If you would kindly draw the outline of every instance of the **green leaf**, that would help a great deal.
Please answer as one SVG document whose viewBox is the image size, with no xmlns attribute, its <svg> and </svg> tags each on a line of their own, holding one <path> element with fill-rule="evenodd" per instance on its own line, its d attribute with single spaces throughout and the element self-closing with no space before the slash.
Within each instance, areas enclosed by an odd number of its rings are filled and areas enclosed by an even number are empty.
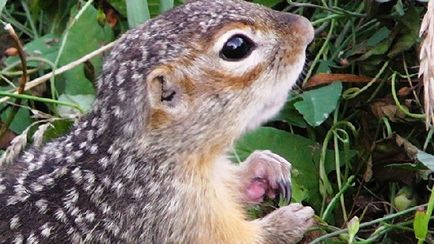
<svg viewBox="0 0 434 244">
<path fill-rule="evenodd" d="M 141 24 L 145 22 L 146 20 L 150 19 L 150 13 L 147 0 L 126 0 L 127 12 L 127 16 L 129 27 L 132 28 L 136 27 Z"/>
<path fill-rule="evenodd" d="M 95 99 L 95 95 L 72 95 L 62 94 L 58 99 L 59 101 L 71 103 L 76 104 L 85 112 L 89 111 Z M 73 118 L 79 115 L 77 110 L 73 108 L 65 106 L 59 106 L 57 107 L 59 115 L 63 117 L 64 118 Z"/>
<path fill-rule="evenodd" d="M 119 12 L 122 16 L 127 17 L 127 9 L 125 0 L 107 0 L 110 5 Z"/>
<path fill-rule="evenodd" d="M 46 19 L 42 26 L 43 33 L 54 33 L 59 35 L 64 32 L 66 25 L 68 21 L 71 8 L 77 5 L 77 0 L 30 0 L 26 1 L 30 4 L 30 9 L 33 14 L 39 13 L 43 13 L 44 19 Z M 40 15 L 34 15 L 34 19 L 38 19 Z"/>
<path fill-rule="evenodd" d="M 360 224 L 359 218 L 356 216 L 355 216 L 347 223 L 349 239 L 348 243 L 353 243 L 354 239 L 354 238 L 359 230 Z"/>
<path fill-rule="evenodd" d="M 391 41 L 389 40 L 390 36 L 390 32 L 391 33 L 389 29 L 383 26 L 373 34 L 365 41 L 363 41 L 354 48 L 349 54 L 350 56 L 352 55 L 356 55 L 361 54 L 362 56 L 356 59 L 359 60 L 364 60 L 375 54 L 383 54 L 388 50 Z"/>
<path fill-rule="evenodd" d="M 297 110 L 301 113 L 306 121 L 312 126 L 318 126 L 329 117 L 330 113 L 336 108 L 337 104 L 342 92 L 342 84 L 339 82 L 338 82 L 313 90 L 305 92 L 301 95 L 303 100 L 295 103 L 294 105 Z"/>
<path fill-rule="evenodd" d="M 417 155 L 416 156 L 419 161 L 429 169 L 432 171 L 434 171 L 434 155 L 429 154 L 423 151 L 418 151 Z"/>
<path fill-rule="evenodd" d="M 424 211 L 416 211 L 415 218 L 414 217 L 413 227 L 415 234 L 416 238 L 420 241 L 424 241 L 426 238 L 428 232 L 429 222 L 430 219 L 432 215 L 432 212 L 434 208 L 434 187 L 431 188 L 431 193 L 430 198 L 428 202 L 428 206 L 426 212 Z"/>
<path fill-rule="evenodd" d="M 0 0 L 0 16 L 2 12 L 2 11 L 6 4 L 7 0 Z"/>
<path fill-rule="evenodd" d="M 113 31 L 108 26 L 102 27 L 98 24 L 97 17 L 98 11 L 92 6 L 88 7 L 70 30 L 67 41 L 59 61 L 59 65 L 65 65 L 99 48 L 113 39 Z M 56 83 L 59 93 L 66 93 L 71 95 L 84 94 L 94 94 L 95 92 L 92 82 L 87 79 L 84 72 L 84 65 L 82 64 L 77 67 L 63 74 L 64 80 L 56 80 Z M 96 57 L 90 60 L 95 68 L 96 75 L 100 72 L 102 65 L 102 57 Z M 64 87 L 64 90 L 60 89 L 58 88 Z"/>
<path fill-rule="evenodd" d="M 384 26 L 377 31 L 366 41 L 366 45 L 372 47 L 376 46 L 377 45 L 381 42 L 389 37 L 390 33 L 390 30 Z"/>
<path fill-rule="evenodd" d="M 56 120 L 52 122 L 51 121 L 52 126 L 48 127 L 47 131 L 44 134 L 44 141 L 48 141 L 59 137 L 65 135 L 70 129 L 73 125 L 73 121 L 72 120 L 68 120 L 64 119 L 66 120 Z"/>
<path fill-rule="evenodd" d="M 33 123 L 33 119 L 30 117 L 30 113 L 28 109 L 22 108 L 20 108 L 14 118 L 9 128 L 11 130 L 16 134 L 20 134 Z M 8 117 L 11 111 L 11 107 L 5 110 L 7 111 L 2 112 L 1 115 L 1 120 L 4 122 Z M 22 104 L 25 105 L 27 104 Z"/>
<path fill-rule="evenodd" d="M 387 39 L 385 40 L 384 40 L 377 45 L 375 46 L 367 52 L 365 53 L 359 58 L 357 59 L 362 61 L 367 59 L 372 56 L 376 55 L 380 55 L 384 54 L 389 50 L 392 40 L 393 39 Z"/>
<path fill-rule="evenodd" d="M 396 208 L 398 211 L 402 211 L 414 206 L 415 206 L 416 202 L 416 199 L 414 191 L 411 187 L 407 186 L 405 186 L 400 189 L 399 190 L 396 195 L 393 199 L 393 204 Z"/>
<path fill-rule="evenodd" d="M 388 54 L 387 53 L 388 57 L 392 58 L 405 51 L 411 48 L 417 41 L 419 37 L 419 31 L 420 27 L 419 18 L 419 14 L 415 7 L 410 7 L 402 18 L 399 19 L 401 23 L 397 27 L 400 31 L 400 35 L 395 42 Z"/>
<path fill-rule="evenodd" d="M 173 8 L 174 4 L 174 0 L 160 0 L 160 8 L 159 6 L 160 13 L 164 12 Z"/>
<path fill-rule="evenodd" d="M 59 45 L 59 36 L 55 34 L 48 34 L 36 39 L 35 39 L 25 45 L 24 48 L 25 52 L 27 53 L 29 57 L 38 57 L 46 59 L 54 63 L 58 53 Z M 9 65 L 17 61 L 19 61 L 19 57 L 8 57 L 5 62 Z M 29 67 L 36 67 L 41 65 L 41 62 L 35 61 L 29 61 L 28 64 Z M 46 69 L 51 67 L 45 64 Z"/>
<path fill-rule="evenodd" d="M 425 224 L 426 215 L 424 211 L 420 211 L 418 210 L 415 215 L 413 223 L 413 227 L 415 235 L 415 236 L 417 239 L 422 241 L 425 240 L 427 233 L 426 222 Z"/>
<path fill-rule="evenodd" d="M 304 137 L 273 128 L 262 127 L 247 134 L 236 143 L 236 153 L 242 161 L 247 158 L 254 150 L 269 150 L 283 157 L 291 163 L 293 167 L 292 182 L 294 187 L 293 192 L 293 199 L 298 202 L 307 199 L 312 206 L 319 207 L 321 204 L 321 199 L 318 187 L 318 164 L 321 150 L 321 146 L 317 143 Z M 330 153 L 329 155 L 334 155 Z"/>
<path fill-rule="evenodd" d="M 281 0 L 255 0 L 252 2 L 257 3 L 268 7 L 272 7 L 276 5 L 276 4 L 281 2 Z"/>
<path fill-rule="evenodd" d="M 398 0 L 396 4 L 394 5 L 393 9 L 397 14 L 399 16 L 403 16 L 405 13 L 404 6 L 401 0 Z"/>
<path fill-rule="evenodd" d="M 302 128 L 306 128 L 307 124 L 303 118 L 303 116 L 295 109 L 294 105 L 296 102 L 302 100 L 300 99 L 302 98 L 299 97 L 292 99 L 286 103 L 284 107 L 280 112 L 273 120 L 282 120 L 288 122 L 289 124 L 297 126 Z"/>
</svg>

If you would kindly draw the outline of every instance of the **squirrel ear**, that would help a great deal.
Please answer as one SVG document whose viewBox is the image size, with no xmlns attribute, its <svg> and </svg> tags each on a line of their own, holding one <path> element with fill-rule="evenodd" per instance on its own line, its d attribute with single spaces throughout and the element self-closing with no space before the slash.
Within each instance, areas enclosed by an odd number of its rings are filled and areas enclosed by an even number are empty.
<svg viewBox="0 0 434 244">
<path fill-rule="evenodd" d="M 150 73 L 147 80 L 148 82 L 148 95 L 150 103 L 153 108 L 168 110 L 173 110 L 182 104 L 181 97 L 182 97 L 181 90 L 179 86 L 173 78 L 169 74 L 166 70 L 162 69 L 156 69 Z"/>
</svg>

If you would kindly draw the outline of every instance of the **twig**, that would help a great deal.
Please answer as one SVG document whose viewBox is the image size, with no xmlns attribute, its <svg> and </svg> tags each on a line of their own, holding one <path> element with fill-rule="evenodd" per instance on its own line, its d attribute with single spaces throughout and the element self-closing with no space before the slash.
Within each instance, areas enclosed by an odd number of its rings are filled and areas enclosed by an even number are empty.
<svg viewBox="0 0 434 244">
<path fill-rule="evenodd" d="M 46 74 L 27 83 L 24 89 L 26 91 L 45 82 L 51 78 L 52 77 L 63 73 L 74 68 L 83 63 L 89 60 L 105 51 L 109 50 L 110 49 L 114 46 L 115 42 L 111 42 L 92 52 L 68 64 L 63 66 L 56 70 Z M 10 97 L 4 97 L 0 99 L 0 103 L 6 102 L 9 98 Z M 17 94 L 17 92 L 14 93 Z"/>
<path fill-rule="evenodd" d="M 8 31 L 8 32 L 12 39 L 15 43 L 21 63 L 22 71 L 23 72 L 21 77 L 19 81 L 19 86 L 17 90 L 17 94 L 22 94 L 24 91 L 27 80 L 28 75 L 27 72 L 27 64 L 26 60 L 23 46 L 20 40 L 12 26 L 13 25 L 7 24 L 5 26 L 5 30 Z M 4 126 L 0 129 L 0 137 L 1 139 L 6 132 L 14 118 L 19 109 L 19 106 L 14 106 L 6 121 L 5 122 Z M 20 105 L 21 103 L 21 98 L 17 98 L 15 102 L 16 105 Z"/>
</svg>

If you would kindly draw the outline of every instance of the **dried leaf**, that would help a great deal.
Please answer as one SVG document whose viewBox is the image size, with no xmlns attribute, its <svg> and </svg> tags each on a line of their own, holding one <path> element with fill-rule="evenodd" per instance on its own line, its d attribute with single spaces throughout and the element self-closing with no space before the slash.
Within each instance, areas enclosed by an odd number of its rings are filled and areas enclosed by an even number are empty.
<svg viewBox="0 0 434 244">
<path fill-rule="evenodd" d="M 409 87 L 401 87 L 403 88 L 399 89 L 398 94 L 398 96 L 403 97 L 408 96 L 411 92 L 413 90 Z"/>
<path fill-rule="evenodd" d="M 402 113 L 395 104 L 392 103 L 392 101 L 386 100 L 381 100 L 375 102 L 370 105 L 372 113 L 378 118 L 386 117 L 391 121 L 393 122 L 402 121 L 406 118 L 405 114 Z"/>
<path fill-rule="evenodd" d="M 419 149 L 407 140 L 398 135 L 396 135 L 396 142 L 398 146 L 403 147 L 408 157 L 414 160 L 415 160 L 417 155 L 419 151 Z"/>
<path fill-rule="evenodd" d="M 322 85 L 329 84 L 336 81 L 340 81 L 346 83 L 346 82 L 353 83 L 365 83 L 370 81 L 373 79 L 370 77 L 357 75 L 349 74 L 335 74 L 320 73 L 313 75 L 307 82 L 303 88 L 307 88 L 314 87 Z"/>
</svg>

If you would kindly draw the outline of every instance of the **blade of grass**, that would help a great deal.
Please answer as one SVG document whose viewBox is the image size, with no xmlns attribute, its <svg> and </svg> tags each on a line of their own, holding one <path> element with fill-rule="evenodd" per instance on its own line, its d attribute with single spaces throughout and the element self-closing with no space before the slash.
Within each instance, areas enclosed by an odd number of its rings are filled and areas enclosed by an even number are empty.
<svg viewBox="0 0 434 244">
<path fill-rule="evenodd" d="M 160 13 L 164 12 L 173 8 L 174 4 L 174 0 L 160 0 L 160 4 L 159 7 Z"/>
<path fill-rule="evenodd" d="M 150 14 L 147 0 L 126 0 L 127 10 L 127 14 L 128 24 L 130 28 L 134 28 L 143 23 L 147 20 L 150 19 Z"/>
<path fill-rule="evenodd" d="M 34 96 L 23 94 L 19 94 L 1 91 L 0 92 L 0 96 L 11 97 L 13 98 L 24 99 L 32 100 L 40 102 L 48 103 L 66 106 L 79 110 L 81 113 L 85 113 L 84 112 L 78 105 L 74 104 L 46 98 Z"/>
<path fill-rule="evenodd" d="M 414 220 L 413 226 L 416 237 L 418 239 L 418 243 L 421 244 L 425 241 L 427 233 L 428 233 L 429 221 L 432 215 L 432 213 L 434 206 L 434 186 L 431 190 L 431 193 L 430 198 L 428 202 L 428 206 L 426 212 L 422 210 L 422 211 L 417 210 Z"/>
<path fill-rule="evenodd" d="M 21 0 L 21 4 L 23 8 L 27 19 L 30 24 L 31 29 L 33 33 L 35 39 L 39 38 L 39 36 L 38 31 L 37 31 L 33 20 L 30 12 L 26 2 L 26 1 Z M 0 8 L 0 12 L 1 14 L 1 10 Z"/>
<path fill-rule="evenodd" d="M 0 16 L 2 12 L 2 11 L 6 4 L 7 0 L 0 0 Z"/>
</svg>

